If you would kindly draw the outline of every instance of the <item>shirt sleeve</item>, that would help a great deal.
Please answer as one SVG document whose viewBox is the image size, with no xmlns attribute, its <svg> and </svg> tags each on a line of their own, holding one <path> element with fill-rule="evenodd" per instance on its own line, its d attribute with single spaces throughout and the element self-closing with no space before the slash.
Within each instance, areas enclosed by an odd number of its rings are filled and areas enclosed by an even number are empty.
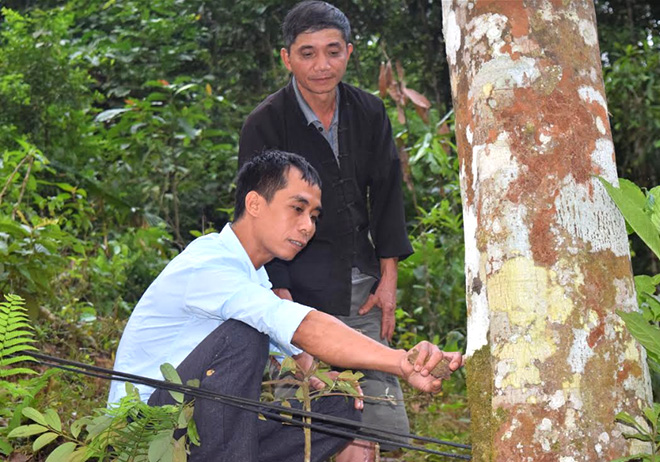
<svg viewBox="0 0 660 462">
<path fill-rule="evenodd" d="M 401 165 L 397 150 L 392 137 L 392 127 L 383 104 L 379 101 L 379 120 L 381 129 L 375 131 L 373 152 L 374 158 L 371 163 L 373 167 L 369 197 L 371 213 L 370 222 L 370 229 L 374 244 L 377 258 L 387 258 L 398 257 L 400 261 L 411 255 L 413 251 L 407 233 L 403 201 Z"/>
<path fill-rule="evenodd" d="M 270 337 L 271 341 L 279 346 L 288 355 L 298 354 L 302 351 L 291 343 L 294 334 L 302 321 L 313 308 L 277 297 L 271 290 L 255 282 L 250 281 L 238 268 L 229 268 L 198 269 L 190 276 L 185 295 L 186 309 L 196 316 L 218 319 L 222 321 L 233 319 L 241 321 Z"/>
</svg>

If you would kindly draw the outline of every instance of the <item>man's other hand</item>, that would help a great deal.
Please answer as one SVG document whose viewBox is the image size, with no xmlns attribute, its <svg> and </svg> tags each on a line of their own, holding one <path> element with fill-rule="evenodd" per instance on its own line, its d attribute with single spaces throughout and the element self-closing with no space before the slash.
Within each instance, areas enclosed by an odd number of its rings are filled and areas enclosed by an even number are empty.
<svg viewBox="0 0 660 462">
<path fill-rule="evenodd" d="M 395 327 L 396 322 L 395 313 L 397 298 L 397 283 L 398 275 L 397 266 L 398 258 L 388 258 L 386 259 L 381 259 L 381 278 L 375 293 L 370 295 L 365 303 L 359 310 L 359 315 L 363 315 L 369 312 L 375 306 L 379 307 L 382 311 L 381 332 L 381 339 L 386 339 L 391 342 Z"/>
<path fill-rule="evenodd" d="M 293 299 L 289 289 L 283 288 L 276 288 L 278 289 L 273 289 L 273 291 L 279 298 L 288 300 L 293 301 Z"/>
</svg>

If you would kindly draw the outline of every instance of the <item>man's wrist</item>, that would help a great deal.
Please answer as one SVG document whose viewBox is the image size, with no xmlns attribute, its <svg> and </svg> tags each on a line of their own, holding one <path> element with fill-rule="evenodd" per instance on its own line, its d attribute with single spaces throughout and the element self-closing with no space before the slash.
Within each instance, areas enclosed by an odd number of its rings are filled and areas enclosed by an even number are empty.
<svg viewBox="0 0 660 462">
<path fill-rule="evenodd" d="M 395 351 L 397 354 L 398 361 L 397 362 L 398 368 L 398 372 L 393 373 L 402 379 L 407 380 L 409 374 L 405 369 L 408 364 L 407 359 L 407 351 L 403 349 L 396 349 Z"/>
</svg>

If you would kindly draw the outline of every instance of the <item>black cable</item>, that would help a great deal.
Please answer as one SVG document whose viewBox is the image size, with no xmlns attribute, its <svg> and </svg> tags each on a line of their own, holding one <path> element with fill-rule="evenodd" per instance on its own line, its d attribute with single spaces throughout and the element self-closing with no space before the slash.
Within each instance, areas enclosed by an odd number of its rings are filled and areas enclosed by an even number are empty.
<svg viewBox="0 0 660 462">
<path fill-rule="evenodd" d="M 383 443 L 396 445 L 400 447 L 458 459 L 471 460 L 469 455 L 448 453 L 372 435 L 362 430 L 369 430 L 383 434 L 388 434 L 435 444 L 470 450 L 472 446 L 385 429 L 347 419 L 291 408 L 286 408 L 276 405 L 239 397 L 222 394 L 203 389 L 121 372 L 30 351 L 21 353 L 40 359 L 39 363 L 48 366 L 93 377 L 109 380 L 128 381 L 162 389 L 181 392 L 197 398 L 208 399 L 239 408 L 247 411 L 260 413 L 267 417 L 301 427 L 305 427 L 352 439 L 357 437 L 361 439 Z M 348 432 L 315 423 L 308 423 L 281 416 L 282 412 L 300 417 L 309 417 L 315 420 L 346 427 L 358 428 L 358 432 Z M 53 361 L 52 363 L 43 360 Z"/>
<path fill-rule="evenodd" d="M 317 420 L 341 419 L 321 414 L 290 408 L 284 408 L 280 406 L 274 406 L 278 412 L 272 412 L 263 409 L 264 403 L 239 404 L 230 401 L 228 396 L 222 396 L 204 389 L 192 388 L 192 393 L 185 391 L 193 397 L 216 401 L 251 412 L 256 412 L 277 421 L 299 427 L 306 427 L 314 430 L 352 439 L 358 438 L 383 444 L 391 444 L 399 447 L 441 456 L 466 460 L 471 460 L 470 456 L 439 451 L 394 440 L 370 435 L 359 431 L 355 432 L 345 431 L 312 422 L 308 423 L 283 416 L 283 413 L 294 415 L 309 415 Z M 83 371 L 70 367 L 39 361 L 40 364 L 97 378 L 111 380 L 115 377 L 87 371 Z M 150 381 L 144 385 L 158 385 L 158 388 L 183 392 L 183 388 L 179 385 L 171 382 L 154 383 Z M 347 422 L 354 426 L 361 425 L 351 420 Z M 390 432 L 383 428 L 382 432 Z"/>
<path fill-rule="evenodd" d="M 256 401 L 245 398 L 232 396 L 201 389 L 197 387 L 193 387 L 127 373 L 113 370 L 65 359 L 50 356 L 39 353 L 29 353 L 36 358 L 47 359 L 62 364 L 66 364 L 88 370 L 100 372 L 116 380 L 138 383 L 153 387 L 194 394 L 201 390 L 209 395 L 212 400 L 215 396 L 237 403 L 259 406 L 281 411 L 281 406 Z M 347 419 L 298 410 L 299 415 L 305 417 L 312 417 L 332 423 L 385 433 L 406 438 L 411 438 L 436 444 L 450 446 L 465 449 L 471 449 L 471 446 L 427 437 L 413 435 L 408 433 L 385 429 L 372 425 L 360 423 Z"/>
</svg>

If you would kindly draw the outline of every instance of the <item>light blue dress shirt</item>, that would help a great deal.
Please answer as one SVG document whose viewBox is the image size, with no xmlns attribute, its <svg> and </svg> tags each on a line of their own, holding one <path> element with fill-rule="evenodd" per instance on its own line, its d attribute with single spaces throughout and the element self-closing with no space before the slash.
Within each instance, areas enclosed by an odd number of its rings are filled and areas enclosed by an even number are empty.
<svg viewBox="0 0 660 462">
<path fill-rule="evenodd" d="M 302 351 L 290 343 L 294 332 L 312 308 L 277 297 L 270 289 L 271 284 L 264 268 L 255 269 L 247 253 L 228 223 L 222 231 L 197 238 L 179 255 L 172 260 L 150 286 L 139 301 L 130 317 L 119 344 L 114 365 L 115 370 L 162 380 L 160 365 L 167 362 L 177 367 L 194 348 L 209 334 L 229 318 L 239 320 L 268 335 L 278 350 L 290 355 L 298 354 Z M 107 403 L 115 403 L 126 394 L 124 382 L 112 381 Z M 142 399 L 146 401 L 155 389 L 137 384 Z"/>
</svg>

